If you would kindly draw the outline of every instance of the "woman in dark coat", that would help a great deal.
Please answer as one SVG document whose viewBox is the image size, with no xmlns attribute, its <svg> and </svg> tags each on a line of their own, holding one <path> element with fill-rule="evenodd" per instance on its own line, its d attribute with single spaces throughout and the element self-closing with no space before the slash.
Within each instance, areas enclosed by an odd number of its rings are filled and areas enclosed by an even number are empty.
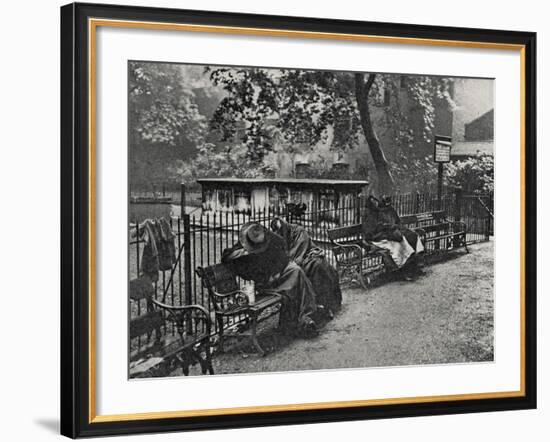
<svg viewBox="0 0 550 442">
<path fill-rule="evenodd" d="M 287 256 L 301 267 L 312 284 L 315 291 L 317 304 L 322 306 L 328 310 L 329 316 L 340 308 L 342 300 L 342 296 L 337 272 L 328 262 L 322 249 L 316 246 L 305 229 L 301 226 L 289 223 L 282 219 L 277 217 L 271 223 L 271 229 L 285 240 Z"/>
<path fill-rule="evenodd" d="M 224 250 L 222 254 L 222 262 L 231 265 L 235 274 L 244 279 L 254 281 L 257 288 L 273 290 L 281 294 L 283 299 L 280 317 L 280 327 L 285 333 L 294 334 L 300 334 L 305 337 L 312 337 L 317 335 L 317 326 L 312 317 L 317 310 L 316 297 L 314 288 L 302 269 L 295 263 L 289 260 L 285 252 L 285 247 L 283 239 L 258 223 L 254 222 L 249 222 L 242 227 L 239 233 L 239 241 L 232 247 Z"/>
<path fill-rule="evenodd" d="M 386 266 L 391 269 L 401 268 L 408 262 L 410 258 L 423 251 L 424 247 L 417 233 L 409 229 L 402 226 L 400 217 L 391 203 L 391 197 L 387 196 L 383 196 L 380 201 L 370 195 L 367 200 L 366 211 L 364 215 L 362 224 L 363 238 L 371 244 L 384 250 L 383 258 Z"/>
</svg>

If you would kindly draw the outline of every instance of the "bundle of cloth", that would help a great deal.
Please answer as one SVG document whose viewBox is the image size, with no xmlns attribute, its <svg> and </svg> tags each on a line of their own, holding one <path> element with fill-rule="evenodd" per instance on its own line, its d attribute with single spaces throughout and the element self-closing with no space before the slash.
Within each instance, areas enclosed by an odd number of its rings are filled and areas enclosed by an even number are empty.
<svg viewBox="0 0 550 442">
<path fill-rule="evenodd" d="M 397 269 L 403 267 L 415 256 L 425 250 L 419 235 L 415 232 L 402 226 L 400 217 L 391 203 L 391 197 L 383 196 L 380 200 L 370 195 L 367 201 L 366 211 L 363 218 L 362 227 L 363 238 L 366 242 L 366 246 L 373 245 L 385 251 L 383 255 L 384 261 L 386 266 L 391 269 Z"/>
<path fill-rule="evenodd" d="M 318 335 L 318 329 L 314 317 L 317 311 L 316 295 L 311 282 L 301 267 L 288 257 L 285 242 L 282 237 L 256 222 L 248 222 L 240 229 L 238 242 L 222 252 L 222 262 L 230 266 L 235 274 L 245 280 L 254 281 L 256 288 L 260 290 L 266 289 L 275 291 L 282 295 L 282 305 L 280 315 L 280 329 L 286 333 L 300 335 L 304 337 L 312 337 Z"/>
<path fill-rule="evenodd" d="M 160 271 L 170 270 L 177 260 L 176 255 L 175 236 L 171 229 L 169 222 L 164 218 L 158 219 L 146 219 L 140 227 L 140 239 L 144 240 L 145 244 L 141 258 L 141 273 L 148 276 L 153 282 L 158 281 Z"/>
</svg>

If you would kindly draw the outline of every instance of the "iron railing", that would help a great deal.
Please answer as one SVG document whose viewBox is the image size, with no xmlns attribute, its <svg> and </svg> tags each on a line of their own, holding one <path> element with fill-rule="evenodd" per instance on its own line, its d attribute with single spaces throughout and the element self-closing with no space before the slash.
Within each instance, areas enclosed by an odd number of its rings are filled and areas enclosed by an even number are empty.
<svg viewBox="0 0 550 442">
<path fill-rule="evenodd" d="M 207 292 L 202 286 L 200 279 L 195 272 L 196 268 L 209 266 L 220 262 L 223 250 L 238 242 L 238 233 L 243 224 L 249 221 L 256 221 L 268 227 L 275 216 L 284 217 L 287 221 L 304 226 L 317 245 L 326 251 L 326 256 L 330 263 L 335 264 L 327 234 L 328 229 L 360 223 L 366 200 L 358 197 L 349 201 L 346 206 L 334 209 L 318 210 L 311 210 L 299 215 L 279 210 L 260 210 L 246 214 L 232 212 L 202 213 L 201 211 L 170 218 L 170 224 L 175 237 L 176 248 L 179 259 L 171 270 L 159 272 L 159 280 L 155 284 L 155 298 L 169 305 L 201 304 L 213 315 L 213 308 L 209 302 Z M 393 195 L 392 200 L 394 206 L 400 215 L 404 215 L 441 210 L 445 211 L 449 219 L 465 221 L 468 229 L 467 240 L 469 244 L 489 240 L 493 232 L 492 195 L 466 195 L 454 191 L 444 193 L 439 200 L 436 193 L 413 193 Z M 130 280 L 140 275 L 141 258 L 144 244 L 140 230 L 140 225 L 138 221 L 130 226 L 129 257 L 129 268 Z M 144 313 L 145 304 L 133 303 L 129 314 L 131 318 Z M 213 332 L 217 334 L 217 325 L 214 320 Z"/>
</svg>

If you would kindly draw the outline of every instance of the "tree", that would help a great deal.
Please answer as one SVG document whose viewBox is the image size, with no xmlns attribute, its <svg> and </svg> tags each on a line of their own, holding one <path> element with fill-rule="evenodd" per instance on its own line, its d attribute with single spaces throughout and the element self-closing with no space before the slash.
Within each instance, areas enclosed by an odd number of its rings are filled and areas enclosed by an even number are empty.
<svg viewBox="0 0 550 442">
<path fill-rule="evenodd" d="M 361 125 L 373 159 L 378 176 L 380 192 L 388 193 L 392 191 L 394 187 L 394 181 L 390 171 L 388 162 L 385 156 L 376 133 L 373 126 L 369 104 L 369 93 L 376 78 L 376 74 L 369 74 L 366 82 L 363 73 L 355 73 L 355 94 L 360 117 Z"/>
<path fill-rule="evenodd" d="M 203 143 L 208 128 L 207 119 L 199 111 L 192 88 L 185 84 L 186 79 L 181 66 L 161 63 L 131 62 L 129 66 L 129 101 L 131 180 L 152 184 L 159 181 L 166 182 L 167 168 L 176 160 L 195 153 Z"/>
<path fill-rule="evenodd" d="M 331 135 L 331 145 L 333 149 L 343 151 L 356 148 L 365 140 L 377 173 L 379 193 L 392 193 L 395 184 L 385 152 L 376 131 L 372 114 L 373 108 L 386 106 L 388 97 L 394 104 L 384 110 L 384 131 L 395 138 L 394 144 L 408 155 L 415 155 L 411 148 L 417 139 L 429 137 L 434 126 L 434 98 L 439 97 L 448 97 L 448 79 L 432 77 L 412 77 L 406 84 L 416 115 L 420 117 L 422 124 L 420 134 L 415 132 L 407 114 L 399 105 L 399 75 L 314 71 L 287 69 L 234 68 L 205 69 L 214 84 L 223 87 L 227 94 L 221 101 L 211 119 L 211 128 L 218 132 L 222 140 L 229 141 L 239 138 L 248 149 L 248 158 L 254 163 L 260 163 L 266 153 L 273 149 L 275 140 L 280 139 L 292 150 L 292 145 L 306 143 L 312 146 Z"/>
<path fill-rule="evenodd" d="M 140 140 L 148 142 L 152 145 L 168 145 L 173 146 L 198 142 L 202 139 L 206 125 L 206 120 L 199 112 L 192 93 L 189 89 L 184 87 L 184 80 L 179 66 L 167 64 L 131 62 L 129 72 L 129 104 L 133 121 L 131 127 Z"/>
</svg>

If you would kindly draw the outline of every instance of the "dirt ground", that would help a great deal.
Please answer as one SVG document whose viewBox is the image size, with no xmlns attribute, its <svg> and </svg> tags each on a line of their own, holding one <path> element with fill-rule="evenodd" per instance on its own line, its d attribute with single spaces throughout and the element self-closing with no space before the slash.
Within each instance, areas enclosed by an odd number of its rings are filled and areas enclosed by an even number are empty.
<svg viewBox="0 0 550 442">
<path fill-rule="evenodd" d="M 265 357 L 255 354 L 246 339 L 233 339 L 228 342 L 224 353 L 217 353 L 214 357 L 215 374 L 289 371 L 302 370 L 472 362 L 493 361 L 493 241 L 471 246 L 469 255 L 460 250 L 451 254 L 442 262 L 425 264 L 421 275 L 412 281 L 398 281 L 386 282 L 366 290 L 352 286 L 343 290 L 343 307 L 336 317 L 322 328 L 319 336 L 313 339 L 285 339 L 275 332 L 276 318 L 264 322 L 259 341 L 270 351 Z"/>
</svg>

